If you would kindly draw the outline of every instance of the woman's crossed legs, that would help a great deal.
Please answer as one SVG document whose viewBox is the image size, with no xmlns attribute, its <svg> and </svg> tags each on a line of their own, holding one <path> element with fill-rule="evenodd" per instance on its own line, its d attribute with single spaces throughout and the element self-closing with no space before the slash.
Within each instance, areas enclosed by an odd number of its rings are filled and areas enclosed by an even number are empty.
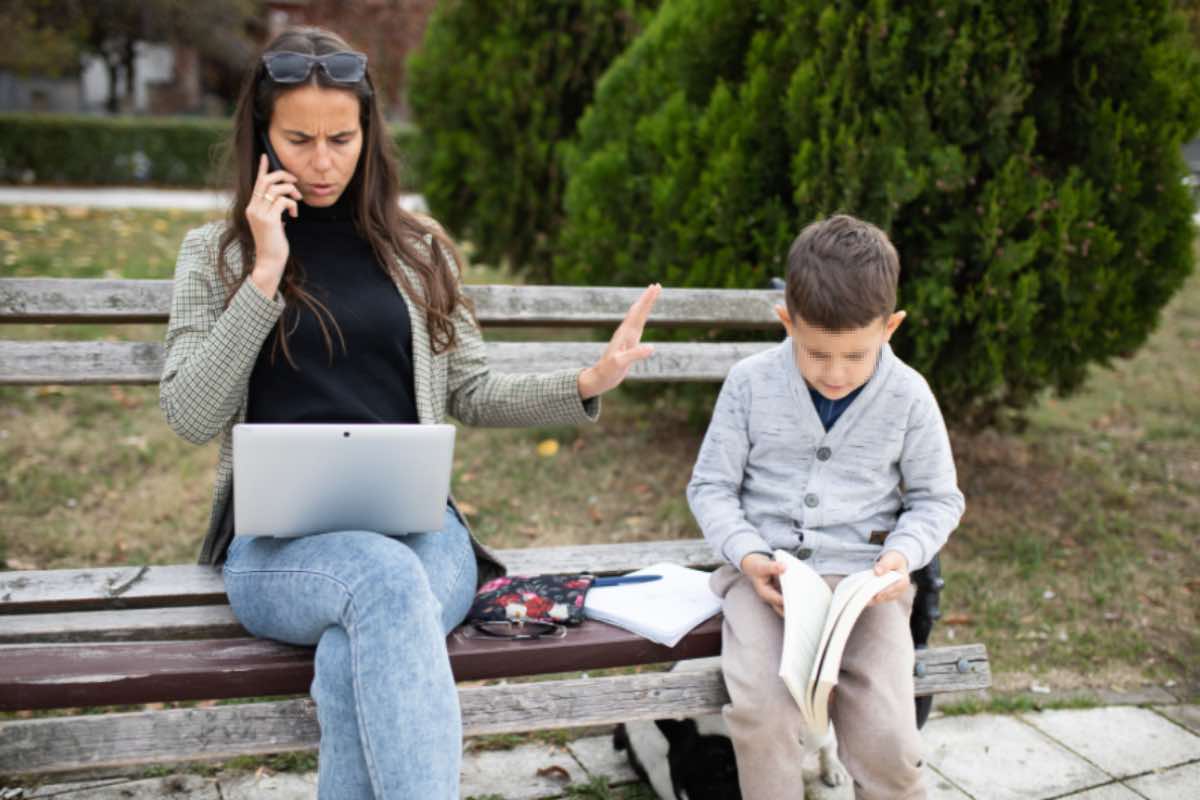
<svg viewBox="0 0 1200 800">
<path fill-rule="evenodd" d="M 322 798 L 457 798 L 461 752 L 461 720 L 456 690 L 445 647 L 445 635 L 465 617 L 475 592 L 476 565 L 468 533 L 454 512 L 448 507 L 443 532 L 390 537 L 370 532 L 346 531 L 299 538 L 236 537 L 230 547 L 224 571 L 227 594 L 237 618 L 254 635 L 302 645 L 317 645 L 312 690 L 320 726 L 319 791 Z"/>
</svg>

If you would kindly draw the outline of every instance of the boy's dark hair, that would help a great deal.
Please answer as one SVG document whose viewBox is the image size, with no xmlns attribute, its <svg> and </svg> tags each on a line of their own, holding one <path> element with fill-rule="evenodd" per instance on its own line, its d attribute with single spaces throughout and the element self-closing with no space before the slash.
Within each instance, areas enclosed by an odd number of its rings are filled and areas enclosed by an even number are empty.
<svg viewBox="0 0 1200 800">
<path fill-rule="evenodd" d="M 805 226 L 790 247 L 787 262 L 786 301 L 790 317 L 832 332 L 840 332 L 865 327 L 894 312 L 899 274 L 899 260 L 896 250 L 885 233 L 876 226 L 848 215 L 836 215 Z"/>
</svg>

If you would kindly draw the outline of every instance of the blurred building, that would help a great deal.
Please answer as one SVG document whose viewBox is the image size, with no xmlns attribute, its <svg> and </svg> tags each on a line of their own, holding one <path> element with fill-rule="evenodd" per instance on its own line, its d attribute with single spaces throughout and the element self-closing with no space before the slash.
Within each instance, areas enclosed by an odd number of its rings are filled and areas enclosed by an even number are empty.
<svg viewBox="0 0 1200 800">
<path fill-rule="evenodd" d="M 105 113 L 110 83 L 114 78 L 120 113 L 151 114 L 198 114 L 221 115 L 229 112 L 245 67 L 245 53 L 219 61 L 204 56 L 198 48 L 176 43 L 138 41 L 135 46 L 132 91 L 128 90 L 124 66 L 118 67 L 115 75 L 110 75 L 107 63 L 97 56 L 84 56 L 76 69 L 68 69 L 59 77 L 20 74 L 0 68 L 0 111 L 26 111 L 80 113 Z M 384 113 L 393 121 L 407 121 L 410 117 L 406 87 L 406 63 L 409 54 L 422 40 L 435 0 L 267 0 L 262 5 L 262 18 L 248 31 L 244 49 L 263 44 L 290 25 L 316 25 L 333 29 L 354 46 L 368 53 Z"/>
<path fill-rule="evenodd" d="M 178 114 L 193 113 L 223 113 L 221 100 L 204 95 L 200 80 L 200 59 L 195 49 L 161 43 L 137 42 L 132 96 L 128 96 L 125 69 L 119 66 L 116 73 L 116 90 L 122 113 Z M 107 64 L 97 56 L 83 56 L 78 68 L 59 77 L 20 75 L 10 70 L 0 69 L 0 111 L 22 111 L 76 113 L 104 113 L 109 96 L 110 75 Z"/>
</svg>

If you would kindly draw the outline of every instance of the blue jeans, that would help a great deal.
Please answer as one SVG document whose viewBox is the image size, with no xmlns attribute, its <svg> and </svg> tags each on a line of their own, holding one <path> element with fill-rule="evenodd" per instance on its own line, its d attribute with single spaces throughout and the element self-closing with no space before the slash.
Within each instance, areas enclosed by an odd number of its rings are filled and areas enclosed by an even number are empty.
<svg viewBox="0 0 1200 800">
<path fill-rule="evenodd" d="M 319 796 L 323 798 L 458 798 L 463 727 L 444 637 L 465 617 L 475 593 L 476 563 L 468 532 L 452 509 L 447 508 L 443 532 L 389 536 L 363 531 L 344 531 L 298 538 L 234 537 L 224 569 L 226 590 L 235 616 L 253 635 L 300 645 L 316 645 L 314 679 L 311 688 L 321 732 L 319 755 Z"/>
</svg>

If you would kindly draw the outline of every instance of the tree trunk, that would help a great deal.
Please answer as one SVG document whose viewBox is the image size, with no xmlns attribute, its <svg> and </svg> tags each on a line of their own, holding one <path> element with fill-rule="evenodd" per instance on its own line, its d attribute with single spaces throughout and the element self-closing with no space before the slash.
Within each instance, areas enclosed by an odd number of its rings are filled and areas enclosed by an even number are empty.
<svg viewBox="0 0 1200 800">
<path fill-rule="evenodd" d="M 126 89 L 124 107 L 127 112 L 136 111 L 136 82 L 135 65 L 136 53 L 134 40 L 130 38 L 125 41 L 122 49 L 123 63 L 126 71 L 125 76 Z"/>
<path fill-rule="evenodd" d="M 108 84 L 108 98 L 106 102 L 106 108 L 108 112 L 114 114 L 119 112 L 118 83 L 118 75 L 119 63 L 112 57 L 106 54 L 105 59 L 109 79 Z"/>
</svg>

